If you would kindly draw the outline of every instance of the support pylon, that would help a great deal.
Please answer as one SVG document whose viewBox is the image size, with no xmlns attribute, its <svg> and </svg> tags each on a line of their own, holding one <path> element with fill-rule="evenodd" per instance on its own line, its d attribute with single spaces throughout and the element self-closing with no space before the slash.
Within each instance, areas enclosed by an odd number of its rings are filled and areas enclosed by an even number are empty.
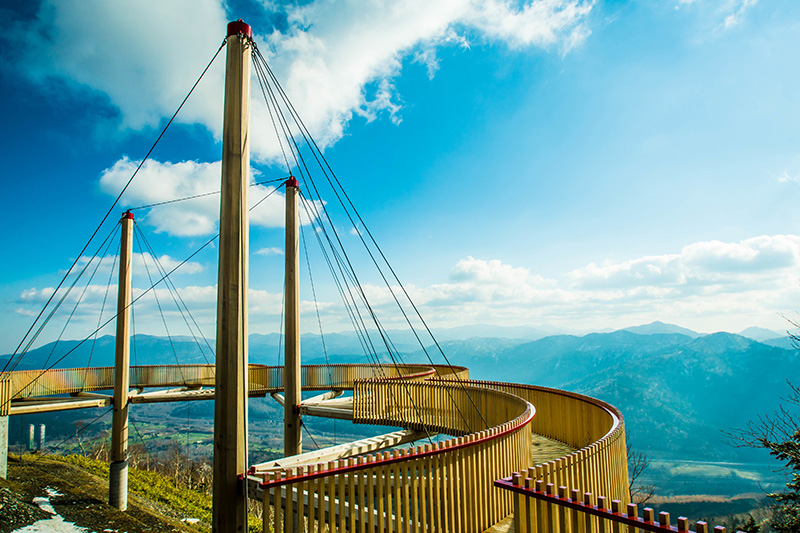
<svg viewBox="0 0 800 533">
<path fill-rule="evenodd" d="M 115 383 L 114 390 L 111 447 L 111 461 L 109 473 L 109 504 L 122 511 L 127 510 L 128 473 L 128 399 L 130 380 L 130 364 L 129 360 L 130 332 L 129 325 L 130 319 L 132 245 L 132 231 L 134 219 L 131 212 L 127 211 L 123 216 L 121 222 L 122 232 L 120 248 L 118 295 L 118 303 L 116 323 Z"/>
<path fill-rule="evenodd" d="M 240 20 L 229 23 L 226 41 L 227 51 L 224 111 L 220 224 L 215 395 L 214 442 L 214 479 L 212 505 L 212 532 L 245 533 L 247 529 L 247 504 L 245 495 L 248 378 L 247 321 L 248 255 L 248 200 L 249 138 L 248 134 L 250 93 L 251 45 L 252 31 L 250 26 Z"/>
<path fill-rule="evenodd" d="M 299 311 L 299 258 L 298 203 L 299 183 L 293 176 L 285 182 L 286 204 L 286 232 L 285 255 L 286 282 L 285 340 L 284 393 L 284 455 L 288 457 L 302 453 L 301 417 L 299 407 L 301 400 L 301 369 Z"/>
</svg>

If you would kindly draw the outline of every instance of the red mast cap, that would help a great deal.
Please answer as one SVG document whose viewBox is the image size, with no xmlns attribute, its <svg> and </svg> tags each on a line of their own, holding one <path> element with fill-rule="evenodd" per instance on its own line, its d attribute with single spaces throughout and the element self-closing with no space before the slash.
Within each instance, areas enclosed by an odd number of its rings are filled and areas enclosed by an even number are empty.
<svg viewBox="0 0 800 533">
<path fill-rule="evenodd" d="M 288 187 L 292 187 L 299 188 L 299 184 L 298 180 L 293 176 L 291 176 L 286 180 L 285 185 Z"/>
<path fill-rule="evenodd" d="M 129 210 L 127 210 L 123 215 L 122 219 L 127 219 L 134 220 L 134 216 L 132 212 Z"/>
<path fill-rule="evenodd" d="M 236 21 L 232 21 L 228 23 L 227 28 L 227 36 L 242 34 L 246 35 L 247 37 L 252 38 L 252 30 L 251 26 L 245 23 L 240 19 Z"/>
</svg>

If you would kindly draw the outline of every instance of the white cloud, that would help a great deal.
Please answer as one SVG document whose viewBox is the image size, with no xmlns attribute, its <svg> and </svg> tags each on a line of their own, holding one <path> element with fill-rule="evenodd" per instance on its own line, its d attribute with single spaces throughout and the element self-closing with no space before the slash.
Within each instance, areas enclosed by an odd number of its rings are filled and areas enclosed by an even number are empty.
<svg viewBox="0 0 800 533">
<path fill-rule="evenodd" d="M 425 63 L 431 77 L 438 67 L 435 50 L 444 46 L 469 46 L 469 40 L 500 42 L 512 48 L 557 47 L 563 52 L 582 43 L 589 34 L 586 19 L 594 4 L 592 0 L 530 0 L 518 5 L 507 0 L 409 0 L 390 2 L 370 2 L 317 0 L 302 6 L 285 6 L 288 25 L 283 32 L 255 27 L 258 43 L 303 118 L 323 147 L 341 138 L 349 121 L 356 115 L 372 120 L 384 114 L 399 123 L 401 100 L 393 83 L 407 58 Z M 121 127 L 136 129 L 158 126 L 164 117 L 170 116 L 221 42 L 227 18 L 222 0 L 142 0 L 135 2 L 99 0 L 43 0 L 34 23 L 26 22 L 7 32 L 7 44 L 20 46 L 20 68 L 39 84 L 51 79 L 66 81 L 76 92 L 88 90 L 101 93 L 120 111 Z M 221 126 L 223 58 L 219 58 L 178 117 L 178 122 L 202 124 L 219 138 Z M 264 105 L 252 106 L 252 153 L 260 161 L 275 158 L 280 154 Z M 272 13 L 280 7 L 263 0 L 263 11 Z M 256 86 L 252 87 L 254 97 L 260 97 Z M 201 226 L 209 220 L 190 221 Z"/>
<path fill-rule="evenodd" d="M 678 10 L 684 7 L 691 8 L 693 11 L 701 14 L 702 18 L 707 19 L 708 30 L 711 35 L 719 36 L 724 32 L 737 26 L 743 22 L 746 18 L 747 13 L 758 3 L 758 0 L 678 0 L 674 8 Z"/>
<path fill-rule="evenodd" d="M 594 2 L 566 2 L 555 0 L 547 0 L 528 3 L 519 8 L 506 1 L 494 0 L 495 1 L 473 2 L 464 17 L 463 22 L 473 26 L 488 37 L 507 42 L 511 47 L 536 46 L 549 46 L 562 40 L 570 46 L 578 45 L 588 36 L 587 29 L 582 22 L 592 9 Z"/>
<path fill-rule="evenodd" d="M 800 184 L 800 176 L 797 175 L 791 176 L 788 171 L 784 171 L 783 175 L 778 177 L 778 181 L 782 183 L 791 183 Z"/>
<path fill-rule="evenodd" d="M 200 163 L 189 161 L 178 163 L 162 163 L 148 159 L 126 192 L 124 198 L 124 205 L 135 207 L 218 191 L 220 186 L 221 166 L 219 162 L 211 163 Z M 186 236 L 206 235 L 214 232 L 219 210 L 219 195 L 211 195 L 173 204 L 167 207 L 158 207 L 150 210 L 144 217 L 147 223 L 153 226 L 160 232 L 167 231 L 173 235 Z M 140 162 L 123 157 L 111 167 L 103 171 L 100 177 L 100 189 L 114 197 L 122 190 Z M 133 213 L 138 218 L 139 212 Z"/>
<path fill-rule="evenodd" d="M 205 163 L 186 161 L 177 163 L 159 162 L 151 159 L 146 161 L 123 197 L 124 206 L 136 207 L 199 195 L 206 195 L 201 197 L 151 208 L 143 216 L 144 221 L 155 228 L 157 232 L 165 232 L 178 236 L 190 236 L 209 235 L 216 232 L 220 206 L 219 194 L 205 194 L 219 192 L 221 176 L 221 162 Z M 251 185 L 248 200 L 251 207 L 258 205 L 250 211 L 250 224 L 268 227 L 282 227 L 284 223 L 285 196 L 273 186 Z M 124 157 L 112 166 L 101 173 L 100 186 L 104 192 L 116 196 L 131 176 L 139 163 Z M 140 217 L 138 210 L 133 215 Z"/>
<path fill-rule="evenodd" d="M 689 244 L 676 253 L 642 257 L 620 262 L 594 263 L 547 279 L 524 267 L 511 265 L 495 259 L 465 258 L 454 265 L 447 280 L 426 286 L 406 284 L 405 288 L 430 325 L 440 327 L 482 323 L 512 325 L 552 324 L 571 331 L 635 325 L 659 320 L 681 324 L 702 331 L 738 331 L 755 324 L 780 330 L 786 326 L 779 314 L 795 310 L 800 299 L 800 235 L 775 235 L 754 237 L 738 242 L 706 241 Z M 207 334 L 212 336 L 217 294 L 216 286 L 191 286 L 177 289 Z M 281 292 L 250 288 L 249 293 L 250 312 L 261 328 L 278 327 L 283 297 Z M 365 284 L 363 290 L 383 325 L 390 328 L 404 326 L 405 320 L 395 309 L 394 298 L 387 287 Z M 300 305 L 304 319 L 315 323 L 317 306 L 328 331 L 333 331 L 330 324 L 340 329 L 348 322 L 336 296 L 318 301 L 304 300 Z M 106 287 L 92 284 L 84 297 L 82 309 L 75 317 L 88 326 L 95 325 Z M 162 335 L 153 298 L 149 294 L 137 304 L 137 328 Z M 52 294 L 53 288 L 33 288 L 22 292 L 15 302 L 18 313 L 29 315 Z M 169 318 L 179 318 L 168 291 L 161 286 L 156 292 Z M 406 301 L 401 288 L 391 287 L 398 299 Z M 115 306 L 107 303 L 105 316 L 112 316 Z M 77 291 L 67 302 L 71 309 L 78 296 Z M 113 303 L 117 288 L 111 286 L 109 299 Z M 134 296 L 141 294 L 142 288 L 134 289 Z M 152 315 L 148 326 L 145 315 Z M 272 326 L 264 325 L 277 318 Z"/>
<path fill-rule="evenodd" d="M 262 248 L 255 251 L 254 254 L 257 255 L 267 256 L 276 255 L 284 255 L 284 250 L 276 247 L 265 247 L 267 248 Z"/>
<path fill-rule="evenodd" d="M 320 0 L 289 11 L 290 28 L 282 33 L 276 31 L 269 37 L 271 61 L 275 63 L 287 90 L 314 133 L 320 136 L 324 144 L 330 144 L 342 136 L 347 122 L 356 114 L 371 120 L 383 112 L 397 122 L 400 102 L 391 80 L 400 73 L 404 59 L 408 57 L 427 65 L 430 76 L 437 70 L 436 48 L 456 44 L 467 47 L 469 38 L 501 42 L 513 48 L 560 45 L 564 49 L 579 45 L 589 33 L 584 22 L 594 3 L 580 0 L 534 0 L 517 7 L 504 0 L 445 0 L 434 2 L 411 0 L 399 2 L 334 2 Z"/>
<path fill-rule="evenodd" d="M 416 304 L 434 308 L 450 308 L 457 310 L 467 306 L 485 306 L 487 310 L 496 305 L 512 306 L 533 301 L 548 302 L 562 302 L 569 299 L 569 295 L 556 288 L 556 282 L 530 273 L 527 268 L 509 266 L 498 260 L 485 260 L 468 257 L 459 261 L 454 267 L 449 277 L 449 282 L 437 284 L 422 288 L 411 285 L 405 287 Z M 371 305 L 379 306 L 393 303 L 394 299 L 389 289 L 383 286 L 365 285 L 363 289 Z M 403 295 L 401 287 L 392 287 L 392 291 L 397 295 Z"/>
<path fill-rule="evenodd" d="M 725 17 L 723 25 L 725 29 L 727 29 L 737 25 L 742 22 L 747 11 L 758 3 L 758 0 L 742 0 L 736 3 L 734 11 Z"/>
<path fill-rule="evenodd" d="M 226 18 L 222 5 L 218 0 L 174 0 L 169 2 L 149 1 L 128 2 L 99 0 L 43 0 L 38 12 L 38 21 L 17 29 L 17 37 L 36 34 L 36 38 L 25 38 L 25 68 L 30 76 L 41 82 L 49 78 L 65 79 L 77 88 L 87 88 L 105 93 L 122 114 L 122 126 L 136 129 L 157 125 L 162 118 L 172 114 L 222 41 Z M 202 123 L 214 131 L 219 131 L 222 118 L 220 105 L 210 105 L 221 100 L 222 62 L 218 62 L 206 81 L 196 89 L 196 93 L 181 113 L 178 120 L 185 123 Z"/>
<path fill-rule="evenodd" d="M 737 243 L 725 243 L 718 241 L 710 241 L 694 243 L 683 248 L 679 254 L 644 257 L 624 262 L 599 265 L 593 263 L 569 273 L 573 286 L 582 289 L 615 289 L 626 290 L 636 287 L 668 287 L 694 290 L 699 287 L 742 284 L 740 290 L 746 290 L 746 283 L 757 283 L 758 288 L 767 283 L 782 283 L 793 275 L 791 270 L 800 266 L 800 237 L 792 235 L 754 237 Z"/>
<path fill-rule="evenodd" d="M 177 267 L 176 274 L 194 274 L 202 272 L 204 268 L 202 264 L 192 261 L 188 261 L 182 264 L 182 262 L 165 254 L 157 258 L 158 263 L 161 265 L 162 269 L 168 273 Z M 140 271 L 143 267 L 145 260 L 148 265 L 153 265 L 153 257 L 148 253 L 141 254 L 135 253 L 133 260 L 133 267 Z M 141 268 L 137 264 L 142 263 Z"/>
<path fill-rule="evenodd" d="M 468 257 L 456 263 L 447 282 L 421 287 L 410 285 L 406 288 L 429 322 L 443 327 L 476 323 L 502 323 L 508 325 L 556 324 L 567 330 L 594 329 L 605 327 L 620 327 L 660 320 L 682 323 L 700 329 L 737 331 L 753 324 L 770 324 L 780 329 L 782 320 L 778 314 L 795 308 L 800 294 L 798 275 L 800 271 L 800 236 L 792 235 L 757 236 L 737 243 L 711 241 L 689 244 L 678 253 L 644 257 L 621 262 L 593 263 L 551 279 L 534 274 L 524 267 L 513 266 L 497 260 L 485 260 Z M 365 287 L 370 303 L 386 313 L 394 303 L 388 288 L 370 285 Z M 403 295 L 399 288 L 394 288 L 396 294 Z"/>
</svg>

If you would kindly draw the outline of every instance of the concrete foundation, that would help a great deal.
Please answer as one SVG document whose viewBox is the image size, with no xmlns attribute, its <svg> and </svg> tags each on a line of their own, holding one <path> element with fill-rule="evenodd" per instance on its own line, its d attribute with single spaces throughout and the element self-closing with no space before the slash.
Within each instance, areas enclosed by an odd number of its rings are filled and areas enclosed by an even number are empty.
<svg viewBox="0 0 800 533">
<path fill-rule="evenodd" d="M 128 466 L 128 461 L 118 461 L 110 463 L 109 478 L 109 504 L 114 507 L 122 511 L 127 509 Z"/>
</svg>

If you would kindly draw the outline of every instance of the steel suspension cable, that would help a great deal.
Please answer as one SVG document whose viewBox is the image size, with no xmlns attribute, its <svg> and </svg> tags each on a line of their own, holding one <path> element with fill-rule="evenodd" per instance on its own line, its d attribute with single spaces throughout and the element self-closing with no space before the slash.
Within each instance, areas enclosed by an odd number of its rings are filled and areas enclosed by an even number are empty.
<svg viewBox="0 0 800 533">
<path fill-rule="evenodd" d="M 109 232 L 92 257 L 86 263 L 66 290 L 65 290 L 48 315 L 40 325 L 36 332 L 31 337 L 21 353 L 19 351 L 19 346 L 6 363 L 0 375 L 15 371 L 25 355 L 61 306 L 105 245 L 108 250 L 107 244 L 115 233 L 116 225 Z M 51 302 L 63 284 L 63 279 L 62 283 L 54 290 L 45 307 Z M 83 295 L 88 288 L 88 284 L 79 298 L 82 301 Z M 68 321 L 73 316 L 77 307 L 76 306 L 70 315 Z M 92 274 L 92 279 L 99 266 L 98 264 Z M 62 336 L 67 325 L 65 325 L 61 333 Z M 41 316 L 45 309 L 43 309 L 39 316 Z M 14 360 L 15 355 L 19 356 Z"/>
<path fill-rule="evenodd" d="M 311 216 L 308 210 L 308 199 L 300 192 L 304 207 L 312 224 L 316 229 L 314 233 L 326 262 L 328 266 L 335 284 L 342 298 L 343 304 L 367 358 L 374 359 L 376 369 L 373 373 L 376 377 L 387 377 L 377 357 L 377 350 L 368 335 L 365 322 L 354 296 L 354 291 L 350 289 L 344 267 L 336 252 L 325 227 L 320 223 L 320 219 Z M 338 275 L 319 234 L 324 235 L 331 249 L 331 253 L 336 259 L 336 264 L 339 270 Z M 383 376 L 377 376 L 378 371 Z"/>
<path fill-rule="evenodd" d="M 322 206 L 322 209 L 331 225 L 331 228 L 339 245 L 338 247 L 342 252 L 348 264 L 348 270 L 355 279 L 354 284 L 362 294 L 362 298 L 374 321 L 377 319 L 363 292 L 355 274 L 355 270 L 350 262 L 337 231 L 328 213 L 324 202 L 323 202 L 303 157 L 299 147 L 293 136 L 289 135 L 290 143 L 294 147 L 292 151 L 298 165 L 298 169 L 302 176 L 304 168 L 309 181 L 317 195 Z M 271 71 L 263 58 L 257 48 L 254 48 L 254 56 L 256 64 L 264 64 L 259 70 L 262 68 L 271 74 Z M 397 365 L 388 342 L 386 342 L 385 334 L 378 325 L 377 327 L 388 352 L 393 362 Z M 272 101 L 276 108 L 278 116 L 282 119 L 281 124 L 286 122 L 285 116 L 280 112 L 279 107 L 272 91 L 270 87 L 269 92 L 273 99 Z M 275 78 L 271 76 L 272 80 L 280 91 L 283 91 Z M 288 108 L 291 104 L 283 93 L 283 99 Z M 319 212 L 317 212 L 317 217 L 319 217 Z M 301 132 L 305 136 L 301 128 Z M 294 117 L 297 124 L 296 117 Z M 288 129 L 288 122 L 286 129 Z M 297 160 L 299 156 L 299 161 Z"/>
<path fill-rule="evenodd" d="M 213 195 L 220 194 L 220 191 L 212 191 L 210 192 L 202 193 L 185 197 L 162 201 L 130 208 L 127 210 L 131 211 L 144 209 L 176 203 Z M 249 187 L 253 187 L 257 186 L 285 181 L 285 178 L 275 178 L 277 179 L 268 180 L 249 184 Z"/>
<path fill-rule="evenodd" d="M 319 203 L 322 207 L 322 211 L 326 217 L 322 217 L 314 202 L 309 202 L 316 212 L 316 219 L 320 222 L 320 226 L 330 245 L 333 253 L 346 275 L 344 279 L 350 277 L 356 290 L 356 293 L 360 295 L 362 303 L 366 308 L 382 339 L 387 350 L 399 374 L 399 370 L 392 354 L 392 350 L 387 340 L 385 333 L 379 324 L 378 319 L 364 292 L 354 268 L 347 254 L 330 217 L 326 210 L 324 203 L 320 199 Z M 339 247 L 333 245 L 322 222 L 326 218 L 330 224 Z M 311 181 L 312 187 L 316 188 L 312 179 Z M 338 255 L 340 250 L 343 260 Z"/>
<path fill-rule="evenodd" d="M 218 233 L 197 249 L 185 259 L 165 274 L 153 285 L 144 291 L 130 302 L 129 307 L 134 304 L 154 289 L 155 286 L 166 279 L 190 260 L 215 241 L 219 237 Z M 116 318 L 118 314 L 115 314 L 97 328 L 81 341 L 63 355 L 56 361 L 48 367 L 43 369 L 20 390 L 25 390 L 40 379 L 43 375 L 85 343 L 95 333 L 103 328 Z M 272 190 L 267 196 L 274 194 L 275 190 Z"/>
<path fill-rule="evenodd" d="M 304 252 L 313 297 L 320 335 L 321 343 L 325 360 L 325 365 L 327 370 L 329 381 L 329 386 L 332 386 L 333 380 L 331 372 L 327 349 L 325 342 L 317 298 L 308 253 L 304 231 L 301 224 L 300 229 L 302 247 Z"/>
<path fill-rule="evenodd" d="M 224 38 L 222 43 L 212 58 L 193 85 L 146 154 L 116 198 L 86 243 L 76 257 L 76 258 L 63 277 L 54 291 L 23 337 L 12 356 L 16 354 L 32 331 L 47 308 L 55 295 L 64 283 L 71 272 L 113 211 L 139 171 L 152 153 L 182 108 L 215 60 L 226 43 Z"/>
<path fill-rule="evenodd" d="M 31 380 L 20 389 L 21 391 L 26 389 L 36 382 L 49 370 L 84 344 L 96 332 L 103 328 L 117 318 L 117 314 L 115 314 L 94 331 L 68 351 L 52 364 L 48 367 L 43 369 Z M 158 284 L 173 273 L 208 246 L 219 236 L 217 235 L 198 248 L 188 257 L 176 266 L 162 278 L 155 283 Z M 151 286 L 130 302 L 129 307 L 133 305 L 155 288 Z M 16 395 L 8 400 L 9 402 L 16 397 Z"/>
<path fill-rule="evenodd" d="M 360 284 L 357 282 L 357 278 L 352 265 L 346 255 L 342 245 L 341 247 L 349 266 L 349 273 L 356 279 L 357 287 L 362 297 L 364 305 L 366 306 L 387 348 L 388 354 L 399 376 L 403 375 L 393 353 L 392 348 L 383 330 L 377 317 L 367 299 Z M 404 379 L 400 381 L 422 427 L 432 444 L 431 436 L 423 419 L 420 411 L 413 398 L 408 385 Z M 382 367 L 376 359 L 377 368 Z M 303 202 L 304 206 L 308 202 Z M 465 424 L 468 424 L 465 419 Z M 335 227 L 332 229 L 335 231 Z"/>
<path fill-rule="evenodd" d="M 98 326 L 102 320 L 106 304 L 109 291 L 113 277 L 118 255 L 115 254 L 109 274 L 109 278 L 106 287 L 106 289 L 97 322 Z M 91 362 L 96 345 L 97 337 L 98 333 L 94 333 L 88 360 L 86 366 L 87 370 L 84 374 L 84 380 L 81 389 L 84 390 L 88 376 L 88 369 L 91 365 Z"/>
<path fill-rule="evenodd" d="M 338 179 L 302 120 L 297 113 L 293 105 L 286 95 L 282 87 L 259 51 L 258 53 L 265 67 L 297 124 L 309 148 L 313 145 L 312 154 L 322 170 L 342 206 L 346 206 L 339 196 L 338 190 L 341 190 L 351 208 L 369 236 L 372 242 L 402 290 L 415 312 L 417 316 L 434 342 L 456 380 L 461 386 L 473 407 L 479 415 L 484 424 L 488 429 L 488 424 L 461 380 L 444 352 L 402 283 L 377 243 Z M 359 235 L 375 265 L 393 296 L 408 324 L 430 362 L 434 364 L 423 343 L 399 302 L 390 284 L 386 281 L 382 270 L 378 265 L 368 246 L 359 231 Z M 358 226 L 350 216 L 349 211 L 344 209 L 354 227 Z M 326 169 L 327 168 L 339 188 L 335 187 Z M 434 367 L 441 380 L 441 375 L 435 365 Z"/>
<path fill-rule="evenodd" d="M 169 292 L 191 335 L 201 355 L 207 364 L 211 364 L 192 327 L 186 317 L 187 313 L 199 335 L 201 336 L 213 356 L 214 351 L 205 335 L 200 328 L 191 312 L 170 277 L 165 277 L 165 283 Z M 163 275 L 166 271 L 154 251 L 141 228 L 134 222 L 134 226 L 139 238 L 144 244 L 145 248 L 154 262 L 159 273 Z"/>
<path fill-rule="evenodd" d="M 291 166 L 288 160 L 283 144 L 281 140 L 272 110 L 268 103 L 267 107 L 274 132 L 278 141 L 288 172 L 291 176 Z M 265 77 L 257 61 L 252 61 L 256 68 L 255 68 L 259 85 L 265 100 L 268 102 L 269 100 L 266 93 L 265 86 Z M 255 50 L 255 43 L 254 48 Z"/>
<path fill-rule="evenodd" d="M 147 445 L 137 427 L 132 417 L 129 418 L 130 422 L 134 429 L 141 443 L 144 448 L 148 458 L 148 472 L 149 470 L 149 461 L 155 461 Z"/>
<path fill-rule="evenodd" d="M 112 232 L 106 240 L 108 243 L 103 252 L 100 259 L 97 263 L 88 280 L 71 311 L 58 337 L 54 343 L 43 365 L 46 366 L 49 362 L 56 350 L 58 345 L 62 339 L 65 332 L 82 301 L 101 265 L 111 246 L 114 242 L 114 239 L 110 238 L 114 231 Z M 97 256 L 96 255 L 90 259 L 86 266 L 92 263 Z M 118 224 L 115 228 L 120 226 Z"/>
<path fill-rule="evenodd" d="M 161 305 L 157 294 L 158 290 L 156 288 L 153 292 L 153 296 L 160 314 L 168 340 L 182 379 L 185 387 L 187 384 L 186 379 L 182 369 L 168 325 Z M 160 281 L 154 284 L 149 268 L 142 252 L 142 248 L 136 233 L 134 233 L 135 240 L 136 240 L 139 247 L 142 258 L 142 262 L 149 280 L 152 286 L 155 287 Z"/>
</svg>

